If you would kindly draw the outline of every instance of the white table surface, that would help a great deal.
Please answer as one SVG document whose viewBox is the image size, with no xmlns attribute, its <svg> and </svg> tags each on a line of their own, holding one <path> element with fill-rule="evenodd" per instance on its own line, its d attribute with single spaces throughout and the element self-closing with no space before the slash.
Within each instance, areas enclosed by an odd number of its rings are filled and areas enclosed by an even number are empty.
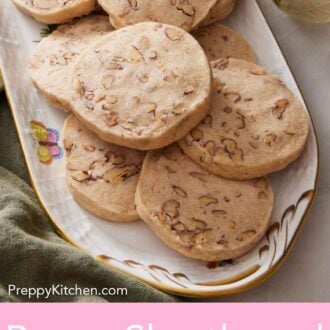
<svg viewBox="0 0 330 330">
<path fill-rule="evenodd" d="M 330 302 L 330 175 L 329 171 L 330 159 L 330 24 L 321 25 L 301 23 L 292 19 L 279 10 L 271 0 L 258 0 L 260 5 L 276 37 L 301 90 L 313 119 L 316 129 L 320 146 L 320 175 L 318 192 L 312 210 L 292 251 L 284 264 L 274 275 L 261 285 L 244 293 L 216 299 L 218 301 L 224 301 L 245 302 L 249 301 L 290 302 Z"/>
</svg>

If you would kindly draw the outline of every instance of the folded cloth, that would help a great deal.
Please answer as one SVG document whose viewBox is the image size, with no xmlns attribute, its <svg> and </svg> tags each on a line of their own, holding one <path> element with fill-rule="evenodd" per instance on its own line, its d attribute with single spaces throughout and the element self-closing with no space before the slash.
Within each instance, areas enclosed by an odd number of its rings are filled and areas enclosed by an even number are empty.
<svg viewBox="0 0 330 330">
<path fill-rule="evenodd" d="M 3 94 L 0 98 L 0 252 L 0 301 L 20 301 L 83 302 L 104 302 L 109 301 L 118 302 L 123 301 L 138 302 L 159 302 L 176 301 L 176 299 L 128 276 L 114 271 L 68 243 L 58 236 L 47 216 L 40 206 L 34 192 L 24 180 L 28 183 L 28 176 L 9 108 Z M 80 295 L 79 289 L 75 290 L 78 294 L 70 295 L 57 295 L 56 291 L 65 288 L 95 288 L 100 290 L 104 288 L 113 288 L 111 294 L 117 291 L 125 295 Z M 50 297 L 46 295 L 40 297 L 34 296 L 29 297 L 13 290 L 19 288 L 52 288 L 56 289 Z M 16 173 L 21 179 L 9 171 Z M 118 290 L 122 288 L 128 291 Z"/>
</svg>

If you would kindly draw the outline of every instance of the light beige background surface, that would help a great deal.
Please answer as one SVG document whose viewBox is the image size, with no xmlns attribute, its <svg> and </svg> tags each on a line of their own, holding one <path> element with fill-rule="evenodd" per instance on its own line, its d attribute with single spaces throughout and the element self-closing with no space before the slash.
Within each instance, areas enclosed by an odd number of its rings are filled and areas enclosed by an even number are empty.
<svg viewBox="0 0 330 330">
<path fill-rule="evenodd" d="M 330 169 L 330 36 L 330 24 L 320 25 L 301 23 L 293 20 L 279 10 L 271 0 L 259 0 L 262 9 L 276 37 L 309 107 L 318 135 L 320 147 L 321 159 L 320 178 L 316 201 L 298 240 L 284 265 L 269 279 L 259 286 L 247 292 L 232 296 L 219 298 L 218 301 L 268 301 L 272 302 L 283 301 L 292 302 L 297 301 L 330 302 Z"/>
</svg>

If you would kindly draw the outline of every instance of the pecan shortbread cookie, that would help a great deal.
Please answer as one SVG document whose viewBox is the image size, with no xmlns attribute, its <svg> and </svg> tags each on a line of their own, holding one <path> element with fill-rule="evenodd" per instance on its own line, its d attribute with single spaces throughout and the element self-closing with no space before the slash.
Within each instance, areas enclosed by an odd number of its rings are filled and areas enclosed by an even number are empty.
<svg viewBox="0 0 330 330">
<path fill-rule="evenodd" d="M 47 37 L 42 39 L 34 50 L 29 62 L 29 72 L 32 79 L 37 88 L 41 91 L 48 101 L 53 105 L 67 111 L 70 111 L 70 94 L 67 89 L 67 80 L 75 60 L 85 49 L 99 38 L 112 30 L 112 28 L 106 16 L 91 16 L 84 18 L 80 18 L 69 24 L 61 25 Z"/>
<path fill-rule="evenodd" d="M 66 180 L 71 192 L 76 200 L 81 206 L 97 216 L 108 220 L 120 222 L 127 222 L 136 220 L 139 218 L 135 209 L 134 196 L 145 153 L 106 143 L 98 138 L 95 134 L 84 127 L 74 115 L 70 115 L 66 120 L 63 132 L 63 141 L 66 152 Z"/>
<path fill-rule="evenodd" d="M 182 138 L 203 119 L 209 109 L 211 92 L 212 78 L 210 66 L 204 51 L 193 37 L 182 29 L 168 25 L 148 22 L 138 24 L 114 31 L 103 37 L 79 57 L 70 75 L 69 84 L 72 91 L 71 108 L 80 119 L 90 129 L 95 132 L 105 141 L 141 150 L 146 150 L 160 148 Z"/>
<path fill-rule="evenodd" d="M 234 9 L 236 2 L 236 0 L 218 0 L 217 2 L 210 11 L 208 15 L 202 22 L 200 26 L 206 26 L 211 24 L 217 21 L 223 20 L 231 14 Z"/>
<path fill-rule="evenodd" d="M 268 226 L 273 206 L 273 192 L 269 181 L 265 178 L 246 181 L 232 181 L 213 174 L 204 169 L 185 155 L 177 145 L 173 144 L 169 147 L 148 153 L 144 162 L 136 193 L 136 204 L 138 214 L 167 245 L 188 257 L 210 261 L 223 260 L 239 257 L 255 246 L 263 236 Z"/>
<path fill-rule="evenodd" d="M 70 21 L 74 18 L 89 14 L 91 12 L 95 9 L 96 5 L 96 0 L 12 0 L 17 7 L 22 11 L 28 15 L 41 22 L 47 24 L 60 24 L 65 23 Z"/>
<path fill-rule="evenodd" d="M 298 157 L 304 149 L 309 129 L 308 119 L 303 106 L 296 96 L 275 76 L 255 64 L 236 59 L 222 59 L 212 63 L 214 79 L 214 87 L 212 105 L 209 113 L 199 125 L 195 128 L 179 143 L 186 154 L 201 165 L 214 173 L 228 178 L 240 180 L 260 177 L 284 168 Z"/>
<path fill-rule="evenodd" d="M 141 22 L 150 21 L 159 22 L 174 25 L 182 28 L 188 31 L 195 29 L 206 18 L 210 11 L 217 2 L 217 0 L 152 0 L 99 0 L 99 3 L 103 8 L 111 17 L 111 22 L 114 27 L 119 28 Z"/>
<path fill-rule="evenodd" d="M 256 60 L 254 52 L 249 44 L 241 35 L 229 28 L 219 23 L 215 23 L 205 27 L 200 28 L 195 32 L 193 34 L 204 50 L 206 54 L 210 61 L 213 61 L 222 58 L 226 58 L 230 57 L 242 59 L 251 62 L 255 62 Z"/>
</svg>

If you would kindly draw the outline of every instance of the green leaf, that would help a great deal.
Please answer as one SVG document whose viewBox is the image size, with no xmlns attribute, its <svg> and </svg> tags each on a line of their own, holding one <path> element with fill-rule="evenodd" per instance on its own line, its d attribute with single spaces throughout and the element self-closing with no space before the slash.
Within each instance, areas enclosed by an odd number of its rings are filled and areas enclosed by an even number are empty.
<svg viewBox="0 0 330 330">
<path fill-rule="evenodd" d="M 46 26 L 48 27 L 46 28 L 41 29 L 40 34 L 41 38 L 43 38 L 49 36 L 53 31 L 57 29 L 58 25 L 56 24 L 51 24 Z"/>
</svg>

